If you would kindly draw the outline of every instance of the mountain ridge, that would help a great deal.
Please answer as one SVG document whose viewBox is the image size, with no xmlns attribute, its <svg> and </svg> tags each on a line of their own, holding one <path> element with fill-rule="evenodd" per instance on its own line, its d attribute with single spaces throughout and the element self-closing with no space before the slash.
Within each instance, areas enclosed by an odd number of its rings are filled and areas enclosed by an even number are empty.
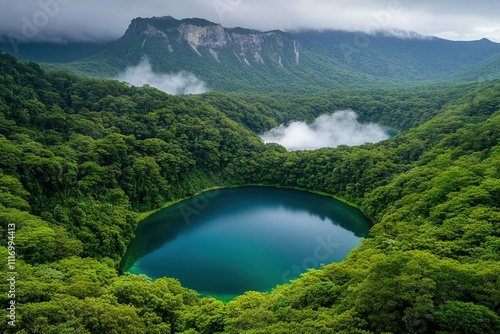
<svg viewBox="0 0 500 334">
<path fill-rule="evenodd" d="M 260 53 L 262 50 L 262 44 L 269 42 L 278 46 L 277 50 L 279 54 L 279 48 L 284 46 L 287 38 L 293 38 L 292 36 L 278 30 L 262 32 L 256 30 L 241 28 L 226 28 L 219 24 L 202 19 L 193 18 L 189 19 L 177 20 L 170 16 L 160 18 L 156 17 L 149 19 L 136 18 L 131 23 L 123 38 L 140 36 L 145 38 L 142 45 L 143 49 L 148 38 L 153 37 L 160 37 L 167 43 L 169 51 L 173 52 L 172 42 L 182 43 L 186 41 L 198 55 L 202 54 L 197 50 L 200 46 L 208 48 L 210 53 L 215 60 L 219 61 L 218 55 L 215 49 L 230 47 L 236 55 L 239 60 L 249 65 L 250 63 L 247 57 L 252 57 L 258 62 L 263 63 L 264 59 Z M 280 56 L 275 53 L 276 61 L 279 61 Z M 296 55 L 298 51 L 296 45 L 293 47 Z"/>
<path fill-rule="evenodd" d="M 133 19 L 122 37 L 89 54 L 56 63 L 46 62 L 43 66 L 50 69 L 65 69 L 84 76 L 115 78 L 128 67 L 135 66 L 146 56 L 156 72 L 166 73 L 189 72 L 195 74 L 213 90 L 224 91 L 296 92 L 341 89 L 410 86 L 440 82 L 466 82 L 490 78 L 500 78 L 500 70 L 486 62 L 500 53 L 500 44 L 484 39 L 469 42 L 451 41 L 435 37 L 428 37 L 406 32 L 376 32 L 372 34 L 334 30 L 306 30 L 286 32 L 279 30 L 262 31 L 237 27 L 231 28 L 200 18 L 176 19 L 170 16 Z M 473 75 L 476 71 L 482 75 Z"/>
</svg>

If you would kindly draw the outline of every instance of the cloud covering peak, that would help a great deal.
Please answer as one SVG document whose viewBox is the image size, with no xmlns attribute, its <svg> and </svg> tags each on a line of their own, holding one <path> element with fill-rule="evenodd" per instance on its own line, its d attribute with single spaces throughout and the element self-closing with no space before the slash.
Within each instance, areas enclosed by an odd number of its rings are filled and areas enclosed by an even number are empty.
<svg viewBox="0 0 500 334">
<path fill-rule="evenodd" d="M 126 82 L 136 86 L 148 85 L 154 87 L 167 93 L 175 95 L 196 94 L 202 94 L 208 90 L 205 83 L 193 74 L 188 72 L 168 73 L 155 73 L 147 58 L 143 58 L 138 65 L 129 67 L 122 73 L 117 76 L 117 80 Z"/>
<path fill-rule="evenodd" d="M 330 114 L 323 115 L 317 118 L 311 125 L 304 122 L 294 122 L 286 126 L 282 125 L 262 135 L 262 139 L 267 143 L 272 142 L 280 144 L 289 150 L 312 150 L 327 147 L 336 147 L 340 145 L 346 145 L 353 146 L 371 142 L 375 143 L 386 139 L 390 137 L 383 128 L 376 124 L 360 124 L 357 118 L 357 114 L 353 111 L 348 110 L 346 111 L 340 111 Z"/>
<path fill-rule="evenodd" d="M 264 30 L 294 30 L 303 28 L 314 29 L 337 29 L 353 31 L 392 30 L 416 31 L 421 34 L 461 40 L 480 39 L 484 37 L 500 42 L 500 24 L 498 18 L 500 7 L 500 1 L 486 0 L 467 1 L 463 0 L 359 0 L 355 1 L 337 0 L 251 0 L 182 0 L 145 0 L 141 1 L 123 0 L 109 0 L 105 1 L 91 0 L 82 1 L 68 0 L 0 0 L 0 37 L 11 35 L 20 40 L 37 41 L 104 41 L 116 39 L 123 35 L 132 18 L 170 15 L 179 19 L 191 17 L 204 18 L 227 27 L 243 27 Z"/>
</svg>

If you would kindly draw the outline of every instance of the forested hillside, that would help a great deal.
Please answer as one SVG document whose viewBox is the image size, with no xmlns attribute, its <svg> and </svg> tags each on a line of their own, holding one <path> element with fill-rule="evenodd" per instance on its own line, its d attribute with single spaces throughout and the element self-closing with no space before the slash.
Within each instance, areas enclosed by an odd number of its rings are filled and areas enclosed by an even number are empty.
<svg viewBox="0 0 500 334">
<path fill-rule="evenodd" d="M 422 88 L 416 91 L 381 90 L 323 94 L 309 98 L 223 96 L 213 93 L 198 97 L 173 97 L 149 87 L 136 88 L 112 81 L 81 79 L 63 72 L 46 72 L 34 63 L 23 63 L 0 53 L 0 224 L 2 261 L 7 264 L 9 227 L 15 224 L 16 273 L 16 327 L 2 320 L 0 327 L 6 333 L 404 333 L 499 333 L 500 325 L 500 81 L 454 87 Z M 212 298 L 201 298 L 169 277 L 153 281 L 144 276 L 118 275 L 117 266 L 132 236 L 140 213 L 214 186 L 256 184 L 287 186 L 329 193 L 356 204 L 375 222 L 370 237 L 343 262 L 308 272 L 288 285 L 279 286 L 271 293 L 249 292 L 226 304 Z M 320 113 L 349 108 L 359 112 L 364 120 L 377 121 L 401 132 L 385 142 L 355 147 L 288 152 L 278 144 L 263 144 L 257 134 L 290 119 L 311 119 Z M 7 306 L 9 285 L 2 279 L 0 303 Z"/>
<path fill-rule="evenodd" d="M 21 43 L 17 44 L 15 40 L 9 41 L 9 39 L 5 38 L 6 41 L 0 40 L 0 50 L 15 56 L 17 58 L 24 61 L 28 61 L 52 63 L 62 63 L 74 61 L 91 55 L 98 50 L 108 44 L 104 42 L 83 42 L 61 43 L 40 42 L 36 43 Z"/>
<path fill-rule="evenodd" d="M 215 92 L 208 93 L 195 97 L 202 101 L 207 102 L 223 112 L 232 119 L 243 124 L 254 132 L 261 133 L 280 124 L 285 124 L 299 120 L 311 122 L 320 115 L 341 110 L 355 110 L 361 122 L 374 122 L 397 131 L 403 131 L 419 125 L 433 118 L 448 103 L 457 99 L 476 87 L 478 83 L 446 86 L 434 85 L 411 88 L 389 89 L 379 89 L 339 90 L 311 95 L 303 95 L 279 93 L 266 95 L 251 93 L 224 94 Z"/>
<path fill-rule="evenodd" d="M 422 36 L 415 33 L 403 32 L 397 38 L 397 32 L 393 34 L 381 32 L 375 34 L 371 34 L 326 30 L 328 31 L 306 31 L 293 34 L 304 47 L 326 58 L 331 57 L 336 59 L 345 66 L 353 70 L 378 77 L 399 79 L 403 81 L 431 81 L 469 70 L 473 66 L 498 54 L 498 44 L 486 39 L 475 41 L 453 41 L 427 36 Z M 498 78 L 498 71 L 490 71 L 491 74 Z"/>
<path fill-rule="evenodd" d="M 394 33 L 371 33 L 328 30 L 282 31 L 278 30 L 264 31 L 240 28 L 230 28 L 199 18 L 184 19 L 178 20 L 170 16 L 133 19 L 121 38 L 103 45 L 98 43 L 76 43 L 65 45 L 54 43 L 0 43 L 0 49 L 10 53 L 23 60 L 40 62 L 47 69 L 65 69 L 81 76 L 104 78 L 116 78 L 128 68 L 137 66 L 147 58 L 154 72 L 160 74 L 191 73 L 204 82 L 210 90 L 228 92 L 289 93 L 293 94 L 346 89 L 412 87 L 425 84 L 446 82 L 461 83 L 500 78 L 498 63 L 500 44 L 484 39 L 477 41 L 454 41 L 404 32 Z"/>
</svg>

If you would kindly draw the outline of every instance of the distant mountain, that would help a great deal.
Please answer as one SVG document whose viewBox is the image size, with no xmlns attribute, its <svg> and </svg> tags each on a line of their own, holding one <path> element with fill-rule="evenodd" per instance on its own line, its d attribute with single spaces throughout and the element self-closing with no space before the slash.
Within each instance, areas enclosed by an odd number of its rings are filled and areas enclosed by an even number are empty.
<svg viewBox="0 0 500 334">
<path fill-rule="evenodd" d="M 315 53 L 324 57 L 336 59 L 351 69 L 378 77 L 391 78 L 406 80 L 440 80 L 451 75 L 469 70 L 484 61 L 500 53 L 500 44 L 485 39 L 469 42 L 444 40 L 439 38 L 423 36 L 416 34 L 397 34 L 379 33 L 374 35 L 337 31 L 309 31 L 294 34 L 302 46 Z M 500 72 L 500 68 L 496 71 Z"/>
<path fill-rule="evenodd" d="M 23 61 L 28 61 L 54 63 L 72 62 L 89 56 L 109 43 L 101 42 L 91 42 L 69 43 L 65 44 L 59 43 L 51 43 L 47 42 L 41 43 L 22 43 L 14 45 L 9 42 L 0 42 L 0 49 L 10 54 Z"/>
<path fill-rule="evenodd" d="M 455 81 L 478 81 L 487 80 L 500 79 L 500 53 L 498 53 L 490 58 L 480 63 L 467 71 L 456 76 Z"/>
<path fill-rule="evenodd" d="M 240 28 L 225 28 L 218 24 L 201 19 L 191 19 L 177 20 L 171 17 L 134 19 L 122 38 L 109 44 L 91 56 L 71 63 L 53 65 L 48 68 L 64 68 L 83 75 L 113 78 L 128 67 L 139 63 L 146 55 L 156 72 L 174 72 L 185 71 L 194 73 L 215 90 L 228 91 L 254 90 L 261 91 L 301 91 L 326 88 L 363 87 L 369 84 L 379 84 L 376 79 L 361 73 L 356 73 L 332 59 L 325 61 L 303 48 L 293 35 L 278 30 L 265 32 Z"/>
<path fill-rule="evenodd" d="M 495 60 L 500 53 L 500 45 L 485 39 L 471 42 L 457 42 L 405 33 L 393 34 L 381 33 L 370 35 L 362 33 L 335 31 L 317 31 L 285 32 L 277 30 L 265 32 L 241 28 L 226 28 L 218 24 L 202 19 L 186 19 L 180 20 L 167 16 L 134 19 L 122 38 L 84 56 L 61 61 L 52 61 L 53 57 L 40 57 L 32 60 L 42 61 L 47 68 L 63 68 L 81 75 L 114 78 L 128 67 L 136 65 L 147 56 L 155 72 L 170 73 L 184 71 L 193 73 L 204 81 L 212 89 L 222 91 L 250 91 L 267 92 L 272 91 L 301 92 L 331 89 L 379 87 L 383 86 L 416 85 L 427 82 L 472 81 L 487 75 L 498 77 L 500 72 Z"/>
</svg>

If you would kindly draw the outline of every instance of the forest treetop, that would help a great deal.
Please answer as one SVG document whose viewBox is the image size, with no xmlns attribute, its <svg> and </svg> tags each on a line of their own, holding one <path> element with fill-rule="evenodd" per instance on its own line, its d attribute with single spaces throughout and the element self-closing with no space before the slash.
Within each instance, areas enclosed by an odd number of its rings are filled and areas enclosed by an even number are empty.
<svg viewBox="0 0 500 334">
<path fill-rule="evenodd" d="M 461 86 L 423 88 L 416 90 L 355 91 L 296 98 L 210 94 L 193 97 L 171 96 L 149 87 L 135 88 L 118 82 L 78 78 L 65 72 L 45 72 L 35 63 L 23 63 L 1 53 L 0 64 L 0 232 L 5 237 L 9 223 L 17 225 L 17 328 L 12 328 L 2 321 L 0 328 L 7 333 L 167 333 L 499 333 L 500 324 L 500 82 L 494 81 Z M 185 197 L 210 187 L 256 183 L 326 192 L 357 204 L 375 223 L 370 237 L 343 262 L 308 272 L 290 284 L 276 287 L 272 293 L 249 292 L 226 305 L 212 298 L 200 298 L 195 291 L 184 289 L 175 279 L 165 278 L 151 282 L 146 276 L 118 275 L 116 268 L 132 236 L 140 212 L 160 207 L 167 201 Z M 264 145 L 256 133 L 287 121 L 287 117 L 310 120 L 322 112 L 348 108 L 359 112 L 363 120 L 376 121 L 400 131 L 399 135 L 380 143 L 353 147 L 290 152 L 275 144 Z M 1 285 L 1 304 L 7 305 L 7 285 Z M 7 258 L 6 238 L 1 238 L 0 251 Z"/>
</svg>

